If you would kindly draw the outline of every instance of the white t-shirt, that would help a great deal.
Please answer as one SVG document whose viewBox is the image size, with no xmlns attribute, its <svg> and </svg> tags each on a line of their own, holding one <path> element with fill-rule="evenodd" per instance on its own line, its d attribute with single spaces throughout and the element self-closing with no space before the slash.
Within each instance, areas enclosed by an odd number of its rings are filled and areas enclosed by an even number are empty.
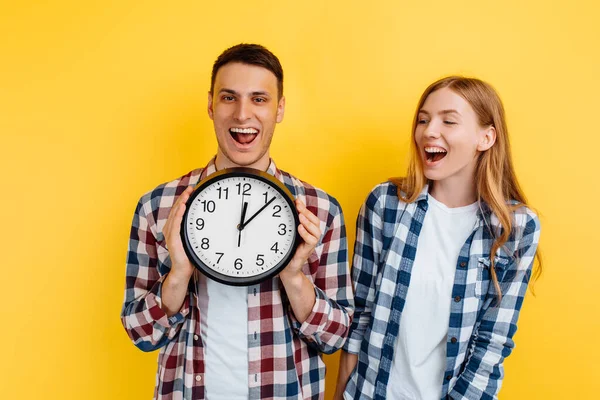
<svg viewBox="0 0 600 400">
<path fill-rule="evenodd" d="M 429 205 L 418 240 L 418 245 L 404 308 L 401 317 L 389 381 L 387 387 L 387 400 L 440 400 L 444 374 L 446 367 L 446 347 L 455 270 L 460 250 L 473 230 L 477 219 L 477 203 L 463 207 L 449 208 L 429 195 L 428 200 Z"/>
<path fill-rule="evenodd" d="M 204 347 L 205 363 L 205 391 L 207 400 L 247 400 L 249 395 L 248 380 L 248 310 L 247 303 L 248 287 L 237 287 L 225 285 L 208 278 L 199 273 L 198 293 L 201 316 L 201 335 Z"/>
</svg>

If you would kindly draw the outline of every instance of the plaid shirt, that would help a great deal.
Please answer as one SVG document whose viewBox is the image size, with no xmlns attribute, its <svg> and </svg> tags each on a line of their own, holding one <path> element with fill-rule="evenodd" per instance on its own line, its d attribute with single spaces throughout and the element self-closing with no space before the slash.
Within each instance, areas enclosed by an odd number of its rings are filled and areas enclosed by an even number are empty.
<svg viewBox="0 0 600 400">
<path fill-rule="evenodd" d="M 267 172 L 275 176 L 320 219 L 321 238 L 304 267 L 304 273 L 315 284 L 316 302 L 311 313 L 302 324 L 296 320 L 279 277 L 248 287 L 248 368 L 249 398 L 254 399 L 320 399 L 324 398 L 325 368 L 320 353 L 332 353 L 343 346 L 352 317 L 352 290 L 347 258 L 347 246 L 344 220 L 340 206 L 334 198 L 280 170 L 271 162 Z M 161 308 L 161 286 L 170 269 L 170 260 L 163 232 L 169 212 L 177 197 L 189 186 L 193 187 L 201 180 L 216 171 L 213 158 L 206 168 L 194 170 L 180 178 L 160 186 L 143 196 L 136 207 L 131 230 L 127 259 L 125 295 L 121 318 L 128 335 L 137 347 L 144 351 L 160 349 L 154 399 L 201 399 L 205 398 L 204 383 L 204 353 L 201 335 L 200 310 L 194 282 L 198 278 L 191 279 L 186 298 L 179 312 L 169 318 Z"/>
<path fill-rule="evenodd" d="M 539 219 L 526 206 L 514 211 L 514 230 L 506 244 L 495 256 L 495 267 L 502 294 L 502 300 L 497 305 L 496 292 L 490 276 L 490 251 L 494 238 L 493 234 L 499 227 L 499 221 L 486 205 L 482 204 L 478 213 L 478 220 L 473 231 L 462 247 L 458 259 L 450 261 L 456 264 L 446 348 L 446 370 L 440 381 L 443 399 L 496 399 L 503 377 L 503 361 L 515 347 L 512 339 L 528 283 L 540 233 Z M 396 185 L 386 182 L 375 187 L 362 207 L 357 222 L 357 235 L 352 273 L 355 290 L 355 312 L 348 339 L 344 347 L 347 352 L 358 355 L 358 363 L 347 384 L 345 396 L 354 399 L 385 399 L 398 332 L 417 248 L 419 235 L 428 206 L 428 187 L 424 188 L 414 203 L 408 204 L 398 200 Z"/>
</svg>

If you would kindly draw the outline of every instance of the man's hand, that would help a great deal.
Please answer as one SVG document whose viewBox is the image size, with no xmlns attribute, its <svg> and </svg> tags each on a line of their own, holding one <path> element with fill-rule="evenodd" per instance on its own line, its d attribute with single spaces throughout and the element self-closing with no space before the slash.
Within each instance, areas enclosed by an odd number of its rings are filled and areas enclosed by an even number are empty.
<svg viewBox="0 0 600 400">
<path fill-rule="evenodd" d="M 301 323 L 305 321 L 310 314 L 316 301 L 316 296 L 313 284 L 302 271 L 302 268 L 314 250 L 320 238 L 321 234 L 319 226 L 319 219 L 311 212 L 306 207 L 302 201 L 296 200 L 296 205 L 299 215 L 300 224 L 298 228 L 298 232 L 303 240 L 299 245 L 292 259 L 286 268 L 281 271 L 279 275 L 287 293 L 293 312 L 297 320 Z"/>
<path fill-rule="evenodd" d="M 319 226 L 320 220 L 312 212 L 307 209 L 305 205 L 301 200 L 297 199 L 295 202 L 299 216 L 300 224 L 298 228 L 298 232 L 303 240 L 299 245 L 292 259 L 286 268 L 281 272 L 291 275 L 296 275 L 302 272 L 302 267 L 306 262 L 314 250 L 321 236 L 321 231 Z"/>
<path fill-rule="evenodd" d="M 181 225 L 187 202 L 193 190 L 193 187 L 188 187 L 177 199 L 170 211 L 167 221 L 163 229 L 163 231 L 171 260 L 171 270 L 168 277 L 184 283 L 187 288 L 187 283 L 194 272 L 194 268 L 188 257 L 184 250 L 180 234 Z"/>
</svg>

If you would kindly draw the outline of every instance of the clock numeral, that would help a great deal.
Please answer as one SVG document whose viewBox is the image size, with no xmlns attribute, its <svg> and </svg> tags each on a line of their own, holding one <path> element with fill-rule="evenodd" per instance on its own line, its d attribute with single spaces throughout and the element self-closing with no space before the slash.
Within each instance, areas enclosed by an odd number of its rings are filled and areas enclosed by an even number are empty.
<svg viewBox="0 0 600 400">
<path fill-rule="evenodd" d="M 227 200 L 228 198 L 228 192 L 229 188 L 224 188 L 218 187 L 220 188 L 217 188 L 219 199 L 223 198 L 222 197 L 222 193 L 226 194 L 225 195 L 225 199 Z"/>
<path fill-rule="evenodd" d="M 244 182 L 243 187 L 241 183 L 239 183 L 236 185 L 238 189 L 238 195 L 245 195 L 243 196 L 249 195 L 249 193 L 251 189 L 251 184 L 247 183 L 245 183 Z"/>
<path fill-rule="evenodd" d="M 264 255 L 262 254 L 258 254 L 257 257 L 256 264 L 257 266 L 261 266 L 264 265 L 264 258 L 263 260 Z"/>
<path fill-rule="evenodd" d="M 286 231 L 286 225 L 284 224 L 279 224 L 279 229 L 278 234 L 282 236 L 285 235 Z"/>
<path fill-rule="evenodd" d="M 204 200 L 200 202 L 203 206 L 203 211 L 211 213 L 215 211 L 216 206 L 214 201 L 210 200 L 208 201 Z"/>
<path fill-rule="evenodd" d="M 201 244 L 201 248 L 205 250 L 209 249 L 209 239 L 207 238 L 203 238 Z"/>
<path fill-rule="evenodd" d="M 219 256 L 216 263 L 218 264 L 223 256 L 225 254 L 223 253 L 218 252 L 215 254 L 219 255 Z"/>
<path fill-rule="evenodd" d="M 278 214 L 280 213 L 282 209 L 280 205 L 275 205 L 274 208 L 275 211 L 274 211 L 272 216 L 275 217 L 282 217 Z"/>
<path fill-rule="evenodd" d="M 239 258 L 235 260 L 234 264 L 234 268 L 237 270 L 241 270 L 243 266 L 242 264 L 242 260 L 243 259 Z"/>
<path fill-rule="evenodd" d="M 268 201 L 268 192 L 264 192 L 263 194 L 265 197 L 265 205 Z"/>
<path fill-rule="evenodd" d="M 198 218 L 196 221 L 196 229 L 198 230 L 202 230 L 204 227 L 205 223 L 203 219 L 202 218 Z"/>
<path fill-rule="evenodd" d="M 279 251 L 278 246 L 278 242 L 275 242 L 273 246 L 269 249 L 275 252 L 276 254 Z"/>
</svg>

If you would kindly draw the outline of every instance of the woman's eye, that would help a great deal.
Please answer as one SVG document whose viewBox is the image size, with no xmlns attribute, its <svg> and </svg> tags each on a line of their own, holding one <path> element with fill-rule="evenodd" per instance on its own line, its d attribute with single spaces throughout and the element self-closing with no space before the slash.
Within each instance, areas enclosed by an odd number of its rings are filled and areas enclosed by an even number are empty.
<svg viewBox="0 0 600 400">
<path fill-rule="evenodd" d="M 416 122 L 419 124 L 426 124 L 427 122 L 428 121 L 424 119 L 420 119 Z"/>
<path fill-rule="evenodd" d="M 445 124 L 450 125 L 455 125 L 456 123 L 456 122 L 445 120 L 447 121 L 444 121 Z"/>
</svg>

